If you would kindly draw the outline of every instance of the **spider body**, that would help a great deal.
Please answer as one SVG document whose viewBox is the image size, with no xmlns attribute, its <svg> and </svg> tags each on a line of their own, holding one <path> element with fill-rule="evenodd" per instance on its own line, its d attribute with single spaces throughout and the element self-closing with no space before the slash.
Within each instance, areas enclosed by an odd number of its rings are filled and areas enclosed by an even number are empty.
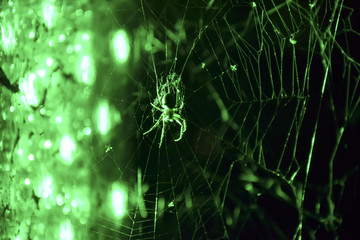
<svg viewBox="0 0 360 240">
<path fill-rule="evenodd" d="M 181 85 L 180 78 L 176 78 L 175 72 L 167 77 L 165 81 L 161 78 L 156 87 L 157 91 L 157 96 L 154 101 L 155 102 L 150 104 L 153 108 L 153 112 L 155 110 L 162 112 L 160 116 L 156 121 L 154 117 L 153 119 L 155 123 L 149 130 L 142 134 L 145 135 L 153 130 L 162 123 L 162 130 L 160 140 L 159 147 L 160 149 L 165 133 L 165 129 L 167 123 L 171 122 L 175 122 L 180 125 L 180 136 L 173 141 L 178 141 L 182 139 L 183 134 L 186 130 L 186 122 L 182 116 L 181 117 L 181 112 L 184 105 L 183 98 L 180 89 Z"/>
</svg>

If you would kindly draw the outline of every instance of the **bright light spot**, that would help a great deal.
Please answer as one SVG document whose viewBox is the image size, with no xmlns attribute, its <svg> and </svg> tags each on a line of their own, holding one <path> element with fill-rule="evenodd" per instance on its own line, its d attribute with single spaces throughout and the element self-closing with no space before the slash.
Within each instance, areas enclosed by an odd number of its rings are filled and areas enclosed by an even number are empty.
<svg viewBox="0 0 360 240">
<path fill-rule="evenodd" d="M 73 46 L 69 46 L 71 45 L 67 46 L 66 51 L 67 53 L 71 54 L 73 51 Z"/>
<path fill-rule="evenodd" d="M 49 46 L 52 47 L 54 45 L 52 40 L 49 41 Z"/>
<path fill-rule="evenodd" d="M 25 185 L 30 185 L 30 181 L 27 177 L 24 182 L 25 182 Z"/>
<path fill-rule="evenodd" d="M 34 155 L 33 154 L 29 154 L 28 159 L 31 161 L 35 160 L 34 159 Z"/>
<path fill-rule="evenodd" d="M 43 7 L 43 15 L 44 21 L 47 27 L 50 28 L 53 26 L 55 17 L 55 8 L 51 3 L 47 2 Z"/>
<path fill-rule="evenodd" d="M 43 69 L 41 69 L 37 71 L 37 75 L 41 77 L 45 77 L 46 73 L 47 72 Z"/>
<path fill-rule="evenodd" d="M 50 176 L 46 176 L 40 184 L 38 188 L 39 193 L 41 197 L 46 198 L 47 198 L 52 194 L 53 190 L 52 178 Z"/>
<path fill-rule="evenodd" d="M 34 86 L 34 82 L 36 78 L 36 74 L 32 73 L 31 73 L 27 76 L 28 77 L 23 79 L 20 85 L 20 89 L 21 91 L 25 96 L 26 101 L 25 104 L 29 104 L 34 106 L 38 105 L 38 100 Z"/>
<path fill-rule="evenodd" d="M 80 52 L 82 48 L 82 45 L 80 44 L 76 44 L 75 46 L 75 50 L 76 52 Z"/>
<path fill-rule="evenodd" d="M 4 27 L 2 25 L 1 30 L 1 42 L 3 46 L 6 53 L 10 53 L 15 47 L 16 45 L 16 41 L 12 27 L 9 25 L 8 25 Z"/>
<path fill-rule="evenodd" d="M 28 77 L 29 81 L 34 81 L 36 79 L 36 75 L 34 73 L 30 73 L 29 75 L 29 79 Z"/>
<path fill-rule="evenodd" d="M 44 147 L 48 149 L 52 146 L 52 144 L 50 140 L 46 140 L 44 143 Z"/>
<path fill-rule="evenodd" d="M 67 206 L 67 205 L 63 207 L 63 212 L 66 216 L 69 212 L 70 213 L 71 210 L 69 206 Z"/>
<path fill-rule="evenodd" d="M 84 56 L 82 59 L 81 64 L 81 68 L 84 69 L 88 68 L 90 66 L 90 62 L 91 60 L 89 56 Z"/>
<path fill-rule="evenodd" d="M 56 199 L 58 206 L 62 206 L 64 204 L 63 199 L 61 195 L 57 195 Z"/>
<path fill-rule="evenodd" d="M 35 33 L 34 32 L 30 32 L 29 34 L 29 38 L 31 38 L 31 39 L 35 37 Z"/>
<path fill-rule="evenodd" d="M 90 85 L 94 82 L 95 78 L 95 68 L 93 60 L 90 56 L 86 55 L 80 59 L 79 65 L 79 69 L 77 73 L 79 79 L 84 83 Z"/>
<path fill-rule="evenodd" d="M 60 239 L 63 240 L 72 240 L 74 236 L 73 234 L 72 225 L 70 221 L 68 219 L 67 221 L 60 225 Z"/>
<path fill-rule="evenodd" d="M 104 100 L 100 101 L 100 102 L 96 112 L 95 119 L 97 129 L 102 135 L 106 135 L 114 125 L 118 124 L 122 122 L 121 113 L 114 108 L 111 108 L 106 100 Z"/>
<path fill-rule="evenodd" d="M 66 163 L 70 163 L 73 161 L 72 156 L 72 155 L 76 148 L 76 144 L 75 143 L 71 137 L 67 135 L 64 135 L 62 139 L 60 145 L 60 153 L 62 157 L 65 161 Z"/>
<path fill-rule="evenodd" d="M 85 33 L 85 34 L 82 35 L 82 40 L 84 41 L 88 41 L 90 39 L 89 35 Z"/>
<path fill-rule="evenodd" d="M 14 110 L 14 106 L 10 106 L 10 112 L 13 112 Z"/>
<path fill-rule="evenodd" d="M 111 198 L 111 202 L 112 208 L 114 215 L 116 218 L 120 218 L 124 216 L 126 209 L 127 196 L 126 189 L 125 187 L 121 186 L 117 183 L 114 183 L 112 187 Z"/>
<path fill-rule="evenodd" d="M 99 108 L 98 117 L 98 128 L 99 132 L 103 135 L 105 135 L 109 132 L 110 128 L 109 110 L 108 102 L 103 101 Z"/>
<path fill-rule="evenodd" d="M 128 35 L 127 35 L 126 31 L 122 30 L 118 30 L 114 35 L 112 39 L 111 45 L 114 52 L 115 60 L 119 62 L 119 63 L 123 63 L 126 62 L 129 56 L 130 47 Z"/>
<path fill-rule="evenodd" d="M 76 200 L 72 200 L 71 202 L 71 206 L 74 208 L 76 208 L 78 205 Z"/>
<path fill-rule="evenodd" d="M 28 117 L 28 121 L 31 122 L 33 122 L 34 118 L 34 117 L 31 113 Z"/>
<path fill-rule="evenodd" d="M 60 41 L 58 42 L 63 42 L 65 39 L 65 35 L 63 34 L 61 34 L 58 39 Z"/>
<path fill-rule="evenodd" d="M 19 156 L 23 156 L 23 151 L 20 147 L 18 150 L 18 152 Z"/>
<path fill-rule="evenodd" d="M 53 62 L 53 59 L 51 58 L 47 58 L 46 61 L 47 66 L 52 66 Z"/>
<path fill-rule="evenodd" d="M 65 192 L 65 197 L 66 199 L 70 199 L 71 197 L 71 193 L 67 192 L 66 194 Z"/>
<path fill-rule="evenodd" d="M 88 127 L 84 129 L 84 134 L 88 136 L 89 135 L 91 134 L 91 129 L 92 128 Z"/>
<path fill-rule="evenodd" d="M 62 116 L 56 116 L 55 120 L 57 124 L 58 122 L 58 124 L 62 123 L 63 119 Z"/>
<path fill-rule="evenodd" d="M 39 112 L 41 113 L 39 114 L 45 115 L 46 113 L 46 109 L 42 107 Z"/>
</svg>

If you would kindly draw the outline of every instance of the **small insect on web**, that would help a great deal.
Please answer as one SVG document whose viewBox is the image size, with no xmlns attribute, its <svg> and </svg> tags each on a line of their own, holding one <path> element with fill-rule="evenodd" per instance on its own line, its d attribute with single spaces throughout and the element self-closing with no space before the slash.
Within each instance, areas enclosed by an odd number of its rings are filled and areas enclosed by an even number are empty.
<svg viewBox="0 0 360 240">
<path fill-rule="evenodd" d="M 157 80 L 156 89 L 156 93 L 157 95 L 152 104 L 151 102 L 153 113 L 157 110 L 161 112 L 160 116 L 156 121 L 153 114 L 153 120 L 155 123 L 149 130 L 143 133 L 144 136 L 153 130 L 162 123 L 162 128 L 159 146 L 160 149 L 165 133 L 165 128 L 167 123 L 176 121 L 180 126 L 180 134 L 178 138 L 173 141 L 178 141 L 182 139 L 183 134 L 186 130 L 187 127 L 185 119 L 181 116 L 182 109 L 184 106 L 184 98 L 183 87 L 181 82 L 181 78 L 173 72 L 166 76 L 166 80 L 162 77 Z"/>
</svg>

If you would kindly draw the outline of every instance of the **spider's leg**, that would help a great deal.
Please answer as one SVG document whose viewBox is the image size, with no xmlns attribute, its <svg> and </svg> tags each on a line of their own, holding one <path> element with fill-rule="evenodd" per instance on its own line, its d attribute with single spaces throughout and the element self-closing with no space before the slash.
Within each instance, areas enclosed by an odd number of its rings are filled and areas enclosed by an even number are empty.
<svg viewBox="0 0 360 240">
<path fill-rule="evenodd" d="M 184 132 L 186 131 L 186 121 L 179 116 L 175 115 L 177 116 L 174 116 L 174 120 L 179 124 L 181 128 L 180 130 L 180 134 L 179 138 L 178 138 L 173 141 L 177 141 L 181 140 L 182 137 Z M 181 119 L 182 121 L 182 122 L 180 121 Z"/>
<path fill-rule="evenodd" d="M 184 105 L 184 102 L 182 101 L 179 107 L 178 108 L 178 109 L 182 109 Z"/>
<path fill-rule="evenodd" d="M 154 108 L 162 112 L 163 112 L 163 109 L 159 108 L 159 107 L 152 103 L 150 103 Z"/>
<path fill-rule="evenodd" d="M 183 118 L 180 114 L 176 113 L 175 113 L 173 117 L 176 122 L 177 120 L 177 123 L 183 127 L 183 131 L 181 132 L 185 132 L 187 128 L 186 120 L 184 119 Z M 181 121 L 183 122 L 180 122 Z"/>
<path fill-rule="evenodd" d="M 161 120 L 162 120 L 163 116 L 163 114 L 162 114 L 155 124 L 147 131 L 142 134 L 145 135 L 150 132 L 154 129 L 159 125 Z"/>
<path fill-rule="evenodd" d="M 183 131 L 184 133 L 187 129 L 187 125 L 185 120 L 186 119 L 180 118 L 183 122 Z"/>
<path fill-rule="evenodd" d="M 160 149 L 163 139 L 163 138 L 165 134 L 165 125 L 164 116 L 163 119 L 163 123 L 161 135 L 159 146 Z"/>
</svg>

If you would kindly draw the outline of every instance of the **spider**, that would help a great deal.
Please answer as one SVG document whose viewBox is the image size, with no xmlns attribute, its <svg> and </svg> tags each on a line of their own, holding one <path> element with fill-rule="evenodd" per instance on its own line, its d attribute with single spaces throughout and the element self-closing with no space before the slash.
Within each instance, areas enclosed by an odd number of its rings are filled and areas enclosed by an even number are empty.
<svg viewBox="0 0 360 240">
<path fill-rule="evenodd" d="M 156 86 L 157 94 L 157 98 L 155 98 L 154 103 L 150 103 L 153 108 L 161 112 L 160 117 L 156 121 L 154 125 L 147 131 L 143 133 L 144 136 L 156 128 L 161 123 L 163 124 L 162 129 L 159 146 L 160 149 L 165 133 L 165 128 L 167 123 L 176 121 L 180 126 L 180 136 L 173 141 L 178 141 L 182 139 L 183 134 L 186 130 L 187 127 L 185 119 L 181 116 L 181 112 L 184 105 L 183 98 L 180 89 L 181 85 L 180 78 L 176 78 L 175 72 L 166 77 L 166 81 L 164 82 L 162 77 Z M 173 99 L 175 95 L 175 100 Z"/>
</svg>

